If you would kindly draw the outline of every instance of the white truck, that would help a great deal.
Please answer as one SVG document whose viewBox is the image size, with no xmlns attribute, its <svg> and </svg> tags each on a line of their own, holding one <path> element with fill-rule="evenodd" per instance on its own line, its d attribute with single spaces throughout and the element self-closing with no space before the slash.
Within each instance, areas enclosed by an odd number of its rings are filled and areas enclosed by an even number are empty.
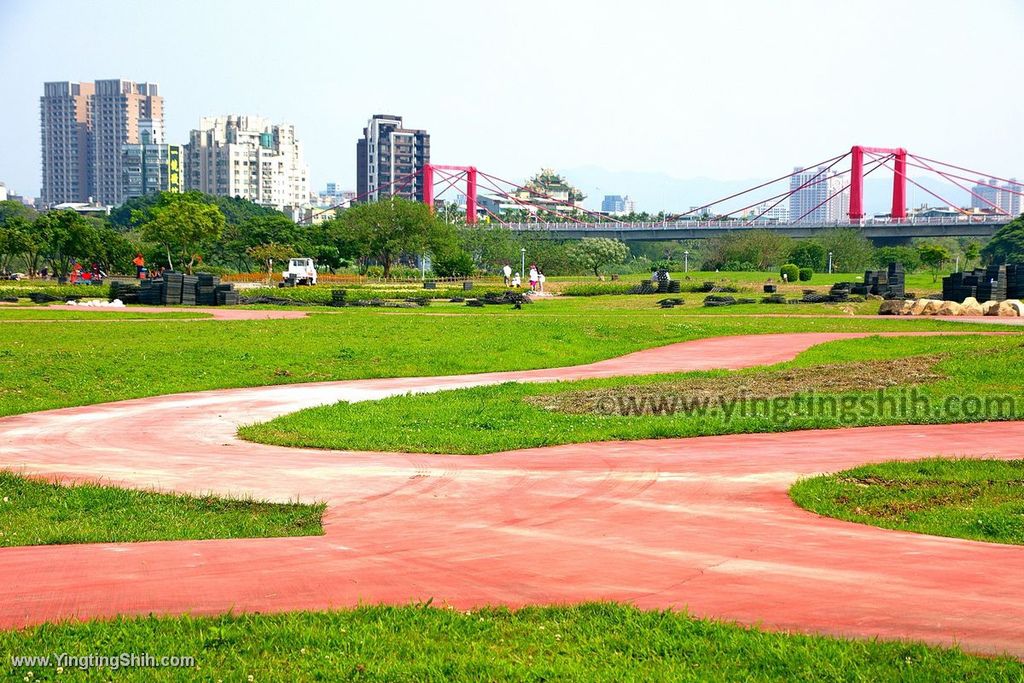
<svg viewBox="0 0 1024 683">
<path fill-rule="evenodd" d="M 313 259 L 309 258 L 290 258 L 287 269 L 283 272 L 281 286 L 303 286 L 316 285 L 317 281 L 317 273 Z"/>
</svg>

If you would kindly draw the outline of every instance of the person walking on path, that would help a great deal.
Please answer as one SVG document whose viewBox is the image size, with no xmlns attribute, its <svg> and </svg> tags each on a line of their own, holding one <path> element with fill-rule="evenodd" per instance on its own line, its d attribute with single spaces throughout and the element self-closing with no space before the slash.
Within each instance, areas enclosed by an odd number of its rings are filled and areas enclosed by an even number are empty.
<svg viewBox="0 0 1024 683">
<path fill-rule="evenodd" d="M 529 283 L 532 290 L 536 289 L 538 282 L 538 271 L 536 265 L 531 263 L 529 273 Z"/>
<path fill-rule="evenodd" d="M 507 262 L 502 269 L 504 279 L 504 283 L 505 287 L 509 287 L 511 283 L 512 270 L 509 264 Z"/>
<path fill-rule="evenodd" d="M 544 290 L 544 284 L 546 280 L 546 277 L 543 272 L 538 270 L 538 291 L 543 292 Z"/>
</svg>

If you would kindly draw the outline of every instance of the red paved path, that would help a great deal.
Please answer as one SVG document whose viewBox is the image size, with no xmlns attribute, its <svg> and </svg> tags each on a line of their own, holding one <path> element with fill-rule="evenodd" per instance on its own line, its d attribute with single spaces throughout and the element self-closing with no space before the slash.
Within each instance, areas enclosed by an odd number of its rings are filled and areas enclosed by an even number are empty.
<svg viewBox="0 0 1024 683">
<path fill-rule="evenodd" d="M 641 607 L 687 607 L 694 613 L 791 630 L 960 643 L 970 651 L 1024 654 L 1024 548 L 895 532 L 818 517 L 794 507 L 785 491 L 797 477 L 875 461 L 946 454 L 1010 458 L 1024 456 L 1024 423 L 889 427 L 561 446 L 477 457 L 335 452 L 271 447 L 240 442 L 233 437 L 236 426 L 337 399 L 371 399 L 393 394 L 514 380 L 535 381 L 752 365 L 785 360 L 814 344 L 861 334 L 796 334 L 710 339 L 667 346 L 577 368 L 435 378 L 353 381 L 191 393 L 31 414 L 0 419 L 0 465 L 33 474 L 108 480 L 132 486 L 329 502 L 324 537 L 7 548 L 0 550 L 0 626 L 11 627 L 64 618 L 156 613 L 295 610 L 432 599 L 462 608 L 491 604 L 555 603 L 602 599 L 629 601 Z"/>
</svg>

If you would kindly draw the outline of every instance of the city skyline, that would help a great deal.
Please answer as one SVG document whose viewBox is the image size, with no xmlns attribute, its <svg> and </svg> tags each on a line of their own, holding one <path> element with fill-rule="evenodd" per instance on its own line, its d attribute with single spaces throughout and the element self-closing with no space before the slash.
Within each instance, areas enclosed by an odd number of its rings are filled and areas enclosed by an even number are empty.
<svg viewBox="0 0 1024 683">
<path fill-rule="evenodd" d="M 397 112 L 432 134 L 435 161 L 487 167 L 511 176 L 526 177 L 542 165 L 566 169 L 591 165 L 614 172 L 653 172 L 679 179 L 706 177 L 726 180 L 766 177 L 853 144 L 898 144 L 1009 176 L 1020 171 L 1024 142 L 998 132 L 1014 129 L 1024 94 L 1004 87 L 997 71 L 983 64 L 1012 62 L 1013 39 L 1024 24 L 1022 10 L 1008 2 L 994 2 L 981 17 L 952 2 L 863 3 L 853 8 L 802 2 L 768 9 L 757 3 L 734 3 L 725 8 L 656 8 L 643 4 L 619 23 L 603 21 L 615 5 L 549 7 L 527 3 L 526 11 L 493 10 L 482 25 L 484 9 L 456 2 L 451 16 L 438 16 L 409 2 L 395 5 L 407 20 L 394 30 L 421 36 L 417 41 L 396 40 L 390 53 L 376 55 L 380 69 L 396 76 L 385 80 L 359 67 L 360 49 L 373 40 L 354 31 L 331 43 L 332 30 L 364 20 L 364 8 L 322 8 L 301 1 L 288 6 L 293 19 L 281 33 L 297 47 L 274 58 L 237 52 L 261 13 L 237 17 L 226 8 L 205 7 L 202 25 L 187 20 L 189 2 L 169 15 L 123 3 L 30 3 L 7 0 L 2 5 L 0 64 L 10 83 L 0 117 L 0 180 L 25 195 L 40 194 L 38 101 L 43 82 L 116 78 L 159 83 L 167 103 L 165 142 L 183 145 L 199 117 L 243 112 L 293 124 L 303 137 L 312 188 L 333 180 L 348 189 L 356 186 L 350 142 L 373 112 Z M 728 49 L 757 37 L 765 13 L 773 13 L 777 30 L 753 44 L 763 59 L 746 64 Z M 152 50 L 152 33 L 140 30 L 159 16 L 161 35 L 180 35 L 184 41 L 174 54 Z M 754 84 L 773 81 L 784 97 L 751 96 Z M 50 25 L 48 41 L 29 41 L 31 26 Z M 95 34 L 105 28 L 118 38 L 109 45 L 96 43 Z M 620 46 L 615 56 L 603 55 L 598 47 L 611 40 Z M 229 69 L 210 68 L 229 53 L 237 59 Z M 216 29 L 227 21 L 240 30 L 227 36 Z M 957 49 L 949 50 L 950 25 L 956 25 Z M 609 193 L 630 193 L 630 187 L 609 187 Z M 59 51 L 46 49 L 56 39 L 66 47 Z M 981 114 L 975 96 L 990 104 Z M 520 38 L 524 27 L 530 28 L 530 42 Z M 942 106 L 921 108 L 922 99 Z M 591 116 L 597 100 L 602 116 Z M 523 17 L 543 16 L 532 25 Z"/>
</svg>

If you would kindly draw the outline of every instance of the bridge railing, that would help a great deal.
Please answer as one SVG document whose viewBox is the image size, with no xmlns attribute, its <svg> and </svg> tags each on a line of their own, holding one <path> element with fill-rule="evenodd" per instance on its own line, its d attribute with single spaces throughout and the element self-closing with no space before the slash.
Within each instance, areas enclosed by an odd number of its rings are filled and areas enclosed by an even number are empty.
<svg viewBox="0 0 1024 683">
<path fill-rule="evenodd" d="M 815 221 L 790 222 L 784 221 L 758 221 L 751 223 L 745 220 L 686 220 L 624 223 L 620 222 L 522 222 L 506 224 L 509 229 L 524 232 L 579 231 L 612 232 L 642 230 L 668 230 L 709 228 L 718 229 L 801 228 L 837 228 L 902 225 L 943 225 L 973 223 L 978 224 L 1002 224 L 1014 220 L 1014 216 L 973 215 L 959 216 L 895 219 L 872 219 L 821 222 Z"/>
</svg>

